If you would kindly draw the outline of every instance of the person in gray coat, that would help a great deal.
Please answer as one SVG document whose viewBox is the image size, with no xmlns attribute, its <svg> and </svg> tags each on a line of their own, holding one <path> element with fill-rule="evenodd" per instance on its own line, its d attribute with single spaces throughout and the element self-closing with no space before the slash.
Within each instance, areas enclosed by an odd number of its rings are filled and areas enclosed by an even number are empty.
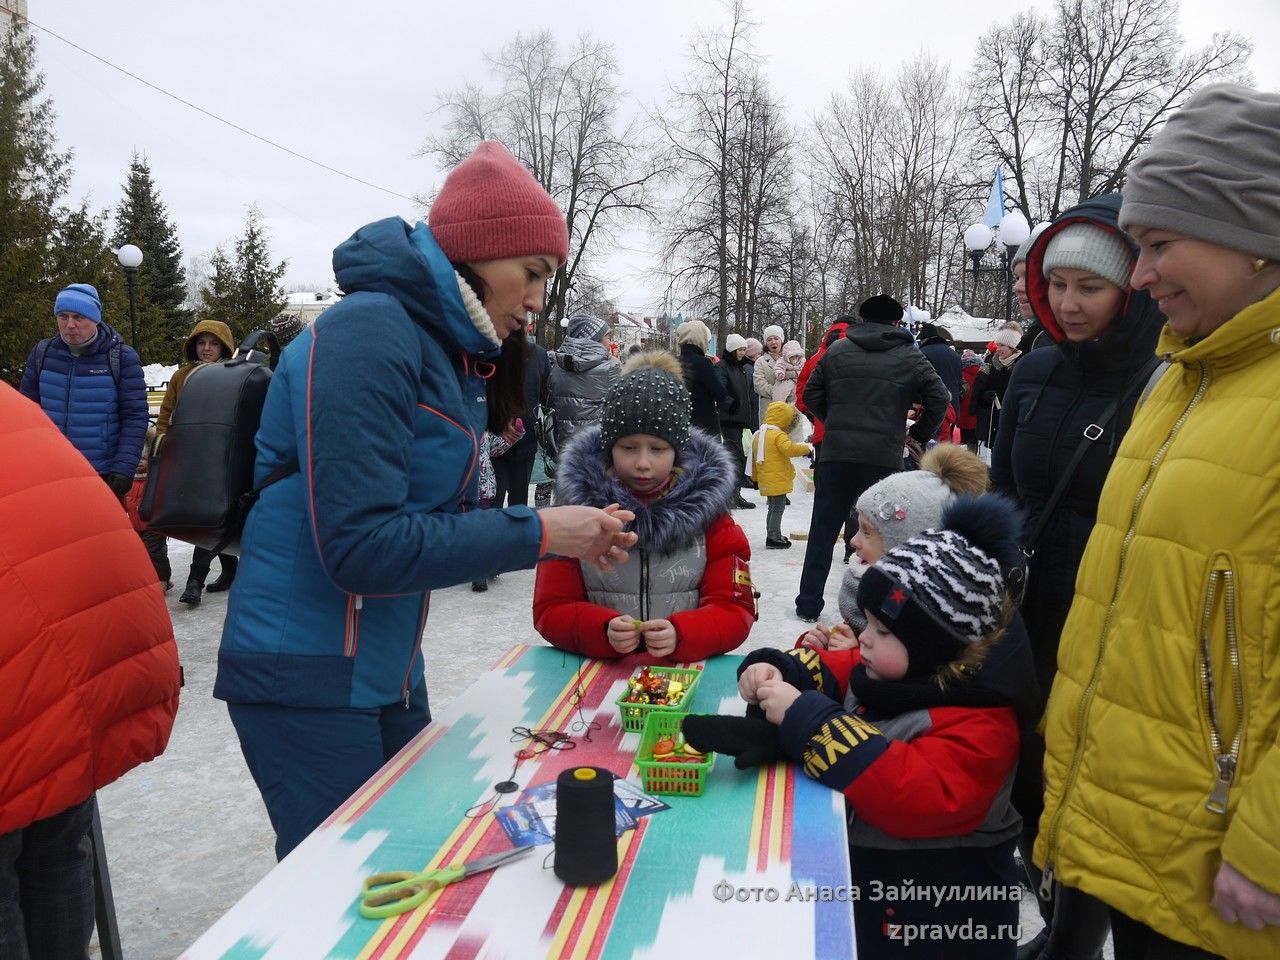
<svg viewBox="0 0 1280 960">
<path fill-rule="evenodd" d="M 569 319 L 566 338 L 553 356 L 548 383 L 548 391 L 556 418 L 555 436 L 557 449 L 563 451 L 571 438 L 584 428 L 599 422 L 602 413 L 604 397 L 609 387 L 620 376 L 621 364 L 611 354 L 607 346 L 610 330 L 605 321 L 591 314 L 575 314 Z"/>
<path fill-rule="evenodd" d="M 833 343 L 815 367 L 804 388 L 803 403 L 825 425 L 824 439 L 815 469 L 815 495 L 796 609 L 799 618 L 815 623 L 824 605 L 823 596 L 838 532 L 859 497 L 871 485 L 902 468 L 908 411 L 918 402 L 924 407 L 908 436 L 922 447 L 938 433 L 951 395 L 930 362 L 917 348 L 910 332 L 898 326 L 905 310 L 894 298 L 882 294 L 865 300 L 858 309 L 863 322 L 849 326 L 844 338 Z"/>
</svg>

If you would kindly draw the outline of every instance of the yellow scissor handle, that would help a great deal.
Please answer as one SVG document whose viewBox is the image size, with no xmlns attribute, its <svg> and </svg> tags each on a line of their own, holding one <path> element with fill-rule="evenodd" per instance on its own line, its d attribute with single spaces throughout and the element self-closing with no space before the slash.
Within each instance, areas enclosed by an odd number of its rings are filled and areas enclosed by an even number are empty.
<svg viewBox="0 0 1280 960">
<path fill-rule="evenodd" d="M 401 871 L 381 873 L 370 876 L 364 881 L 360 907 L 360 914 L 367 919 L 382 919 L 404 913 L 421 905 L 430 895 L 448 882 L 440 877 L 441 871 L 432 870 L 420 873 Z"/>
</svg>

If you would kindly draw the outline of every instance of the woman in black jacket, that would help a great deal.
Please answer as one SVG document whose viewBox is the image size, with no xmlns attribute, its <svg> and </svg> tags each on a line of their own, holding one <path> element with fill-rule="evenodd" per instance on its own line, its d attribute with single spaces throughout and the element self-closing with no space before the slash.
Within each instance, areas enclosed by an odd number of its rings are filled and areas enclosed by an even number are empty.
<svg viewBox="0 0 1280 960">
<path fill-rule="evenodd" d="M 1047 700 L 1054 674 L 1060 634 L 1073 598 L 1077 569 L 1094 522 L 1103 483 L 1146 381 L 1156 366 L 1155 344 L 1164 319 L 1150 295 L 1127 288 L 1137 251 L 1118 227 L 1119 193 L 1090 200 L 1062 214 L 1031 249 L 1027 264 L 1027 292 L 1036 315 L 1057 345 L 1028 353 L 1016 365 L 1006 392 L 992 458 L 992 487 L 1015 495 L 1026 511 L 1024 539 L 1035 530 L 1087 431 L 1096 437 L 1073 472 L 1034 544 L 1022 614 L 1030 635 L 1042 696 Z M 1041 771 L 1043 740 L 1037 736 L 1025 739 L 1013 799 L 1024 819 L 1026 864 L 1043 805 Z M 1105 933 L 1105 909 L 1099 923 L 1089 924 L 1087 906 L 1063 923 L 1064 903 L 1058 903 L 1052 929 Z"/>
<path fill-rule="evenodd" d="M 745 358 L 747 343 L 743 337 L 735 333 L 726 337 L 724 355 L 715 367 L 715 372 L 727 394 L 727 400 L 721 406 L 719 416 L 722 440 L 735 465 L 737 477 L 736 507 L 750 509 L 756 506 L 741 495 L 740 488 L 752 485 L 745 473 L 744 431 L 749 434 L 756 429 L 755 419 L 757 411 L 756 396 L 753 385 L 753 362 Z"/>
<path fill-rule="evenodd" d="M 729 396 L 716 374 L 713 362 L 705 355 L 711 338 L 709 328 L 702 321 L 690 320 L 682 323 L 677 327 L 676 338 L 679 349 L 678 354 L 692 402 L 691 424 L 716 438 L 720 438 L 720 422 L 716 406 L 724 403 Z"/>
</svg>

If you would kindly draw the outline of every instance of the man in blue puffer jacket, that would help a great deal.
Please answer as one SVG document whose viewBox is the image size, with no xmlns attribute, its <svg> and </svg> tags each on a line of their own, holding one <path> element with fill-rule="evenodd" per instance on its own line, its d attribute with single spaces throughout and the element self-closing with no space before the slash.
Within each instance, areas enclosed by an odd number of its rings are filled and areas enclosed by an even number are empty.
<svg viewBox="0 0 1280 960">
<path fill-rule="evenodd" d="M 87 284 L 73 284 L 60 291 L 53 306 L 59 334 L 36 345 L 27 360 L 19 392 L 38 404 L 121 500 L 129 490 L 141 455 L 148 422 L 148 409 L 145 380 L 138 354 L 101 318 L 101 301 L 95 288 Z"/>
</svg>

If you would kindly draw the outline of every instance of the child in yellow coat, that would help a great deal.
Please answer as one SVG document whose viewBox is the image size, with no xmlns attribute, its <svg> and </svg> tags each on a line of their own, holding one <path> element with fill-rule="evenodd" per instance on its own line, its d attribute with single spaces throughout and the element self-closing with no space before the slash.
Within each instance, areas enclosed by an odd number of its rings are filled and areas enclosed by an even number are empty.
<svg viewBox="0 0 1280 960">
<path fill-rule="evenodd" d="M 786 498 L 792 489 L 796 472 L 791 458 L 809 455 L 813 447 L 808 443 L 794 440 L 791 435 L 804 427 L 805 421 L 793 405 L 782 400 L 769 403 L 761 429 L 753 435 L 750 448 L 751 453 L 748 472 L 757 483 L 761 494 L 767 497 L 767 532 L 765 544 L 767 549 L 787 549 L 792 542 L 781 534 L 781 522 L 786 503 Z"/>
</svg>

